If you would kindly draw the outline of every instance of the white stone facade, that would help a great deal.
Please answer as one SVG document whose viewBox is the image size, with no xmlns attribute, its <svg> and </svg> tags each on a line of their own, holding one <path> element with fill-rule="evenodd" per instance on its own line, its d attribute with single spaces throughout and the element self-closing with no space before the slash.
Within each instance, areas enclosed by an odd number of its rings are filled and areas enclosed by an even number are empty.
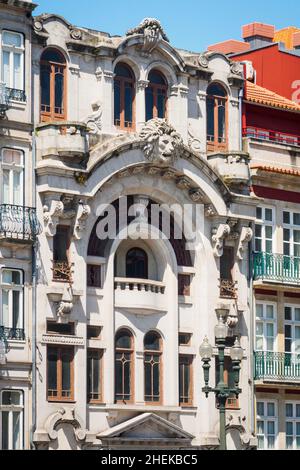
<svg viewBox="0 0 300 470">
<path fill-rule="evenodd" d="M 227 309 L 230 335 L 240 337 L 244 355 L 241 372 L 239 405 L 227 411 L 227 444 L 230 449 L 247 449 L 255 446 L 255 433 L 252 373 L 252 353 L 251 286 L 249 260 L 256 201 L 250 194 L 249 156 L 243 152 L 241 138 L 241 92 L 243 85 L 241 69 L 218 53 L 199 54 L 174 49 L 160 27 L 150 41 L 143 25 L 122 37 L 112 37 L 106 34 L 75 27 L 56 15 L 42 15 L 34 19 L 32 28 L 23 32 L 33 39 L 26 46 L 26 58 L 33 68 L 27 67 L 26 88 L 29 97 L 19 121 L 30 121 L 31 102 L 34 131 L 32 140 L 29 133 L 21 140 L 30 161 L 26 167 L 27 205 L 34 205 L 32 171 L 36 155 L 36 208 L 41 227 L 37 247 L 37 287 L 31 281 L 31 254 L 26 247 L 16 253 L 0 241 L 1 266 L 15 267 L 25 271 L 24 304 L 27 343 L 11 344 L 6 366 L 1 371 L 1 388 L 18 388 L 25 392 L 25 449 L 32 445 L 39 449 L 163 448 L 212 449 L 219 445 L 219 414 L 213 393 L 207 400 L 202 390 L 204 383 L 199 348 L 206 334 L 213 345 L 218 307 Z M 150 221 L 142 218 L 138 240 L 115 240 L 103 245 L 103 253 L 89 254 L 89 242 L 99 215 L 99 205 L 113 203 L 120 197 L 132 198 L 136 202 L 147 201 L 183 207 L 188 204 L 198 208 L 199 218 L 196 232 L 200 242 L 195 250 L 190 252 L 191 263 L 180 263 L 182 252 L 169 239 L 143 240 Z M 66 120 L 40 123 L 40 61 L 42 53 L 49 47 L 59 50 L 66 60 Z M 145 95 L 150 73 L 154 69 L 163 73 L 167 82 L 167 121 L 162 137 L 168 135 L 168 145 L 172 145 L 172 158 L 168 159 L 159 148 L 149 156 L 147 149 L 149 142 L 145 120 Z M 221 84 L 227 92 L 228 150 L 207 156 L 206 105 L 208 84 L 213 82 Z M 49 368 L 47 352 L 53 346 L 74 347 L 72 400 L 55 400 L 47 399 Z M 115 67 L 119 62 L 130 66 L 134 74 L 135 106 L 135 129 L 128 133 L 114 126 L 114 87 Z M 131 381 L 133 399 L 127 404 L 115 403 L 115 335 L 124 327 L 132 333 L 134 345 L 132 357 L 134 365 Z M 144 387 L 144 337 L 150 331 L 158 331 L 162 340 L 161 396 L 158 404 L 145 404 Z M 72 283 L 53 281 L 54 240 L 59 226 L 68 227 L 71 235 L 68 257 L 72 273 Z M 102 351 L 101 371 L 102 403 L 87 404 L 87 349 Z M 237 286 L 237 298 L 220 299 L 220 264 L 225 245 L 233 249 L 234 259 L 232 274 Z M 126 277 L 125 258 L 129 249 L 142 248 L 148 255 L 149 275 L 147 280 Z M 192 404 L 180 407 L 179 390 L 179 355 L 191 357 Z M 101 287 L 87 287 L 87 265 L 101 266 Z M 59 325 L 74 325 L 74 335 L 54 334 L 46 330 L 49 322 Z M 189 296 L 178 295 L 178 275 L 189 274 L 191 281 Z M 90 326 L 102 328 L 99 339 L 87 339 Z M 179 333 L 192 336 L 188 346 L 179 346 Z M 213 359 L 209 383 L 215 385 L 215 363 Z M 14 109 L 7 111 L 8 121 L 15 121 Z M 196 225 L 195 214 L 188 221 L 193 230 Z M 31 383 L 31 361 L 33 356 L 35 372 Z M 10 145 L 17 145 L 17 134 Z M 11 361 L 14 365 L 6 378 Z M 32 423 L 34 436 L 28 432 Z M 154 128 L 162 123 L 155 119 Z"/>
</svg>

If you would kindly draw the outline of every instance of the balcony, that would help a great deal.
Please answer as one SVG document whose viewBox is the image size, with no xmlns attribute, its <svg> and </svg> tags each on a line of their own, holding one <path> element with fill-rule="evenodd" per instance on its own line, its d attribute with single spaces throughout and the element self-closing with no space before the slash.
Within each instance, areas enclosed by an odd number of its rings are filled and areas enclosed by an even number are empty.
<svg viewBox="0 0 300 470">
<path fill-rule="evenodd" d="M 257 252 L 253 254 L 254 274 L 254 281 L 260 280 L 274 283 L 285 284 L 300 285 L 300 257 L 296 257 L 279 254 Z"/>
<path fill-rule="evenodd" d="M 53 281 L 56 282 L 60 282 L 72 284 L 73 280 L 72 275 L 73 277 L 73 265 L 66 261 L 52 261 Z"/>
<path fill-rule="evenodd" d="M 282 382 L 300 382 L 300 354 L 269 352 L 254 352 L 255 364 L 255 380 Z"/>
<path fill-rule="evenodd" d="M 26 102 L 26 95 L 24 91 L 19 89 L 7 88 L 4 83 L 0 82 L 0 117 L 4 117 L 6 112 L 9 108 L 9 102 L 12 101 L 22 102 Z"/>
<path fill-rule="evenodd" d="M 232 299 L 236 300 L 238 297 L 237 281 L 231 281 L 233 280 L 220 279 L 220 298 L 223 299 Z"/>
<path fill-rule="evenodd" d="M 37 141 L 37 149 L 38 159 L 49 157 L 67 157 L 81 160 L 86 155 L 88 150 L 87 135 L 88 132 L 87 125 L 79 122 L 61 121 L 63 122 L 50 122 L 41 124 L 36 127 Z"/>
<path fill-rule="evenodd" d="M 167 302 L 165 295 L 165 284 L 157 281 L 137 279 L 119 278 L 115 278 L 115 306 L 123 309 L 123 308 L 127 309 L 136 314 L 145 315 L 153 313 L 166 313 L 168 309 Z"/>
<path fill-rule="evenodd" d="M 248 153 L 244 152 L 230 152 L 226 151 L 222 152 L 221 151 L 208 155 L 208 160 L 212 166 L 219 174 L 224 181 L 231 187 L 240 188 L 240 186 L 248 186 L 250 179 L 250 172 L 249 165 L 250 157 Z"/>
<path fill-rule="evenodd" d="M 300 147 L 300 135 L 288 134 L 283 132 L 273 131 L 273 130 L 254 127 L 250 126 L 252 127 L 247 127 L 243 129 L 243 137 L 271 143 L 286 145 L 296 147 Z"/>
<path fill-rule="evenodd" d="M 0 240 L 4 239 L 12 241 L 27 242 L 34 242 L 37 236 L 40 232 L 41 228 L 36 215 L 36 209 L 28 207 L 19 206 L 3 204 L 4 205 L 0 205 Z"/>
<path fill-rule="evenodd" d="M 25 341 L 25 333 L 23 329 L 15 328 L 9 328 L 2 326 L 0 326 L 0 338 L 3 338 L 8 341 Z"/>
</svg>

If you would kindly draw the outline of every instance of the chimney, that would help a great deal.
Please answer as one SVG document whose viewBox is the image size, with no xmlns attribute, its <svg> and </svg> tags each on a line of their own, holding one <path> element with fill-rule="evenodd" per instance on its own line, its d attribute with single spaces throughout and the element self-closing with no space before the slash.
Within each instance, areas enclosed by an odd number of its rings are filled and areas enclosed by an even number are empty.
<svg viewBox="0 0 300 470">
<path fill-rule="evenodd" d="M 275 35 L 275 26 L 255 22 L 250 24 L 243 26 L 242 31 L 242 36 L 246 43 L 250 44 L 251 49 L 255 49 L 266 45 L 272 43 Z"/>
<path fill-rule="evenodd" d="M 297 32 L 293 34 L 293 48 L 297 50 L 300 50 L 300 32 Z"/>
<path fill-rule="evenodd" d="M 226 41 L 218 43 L 208 46 L 207 50 L 210 51 L 220 52 L 224 54 L 229 54 L 242 53 L 247 51 L 250 49 L 250 45 L 244 42 L 236 40 L 226 40 Z"/>
</svg>

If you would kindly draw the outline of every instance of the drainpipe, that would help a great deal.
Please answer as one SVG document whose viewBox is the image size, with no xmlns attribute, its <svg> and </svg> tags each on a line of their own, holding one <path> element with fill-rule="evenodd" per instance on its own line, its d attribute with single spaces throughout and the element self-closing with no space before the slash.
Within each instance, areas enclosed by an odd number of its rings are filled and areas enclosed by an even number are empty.
<svg viewBox="0 0 300 470">
<path fill-rule="evenodd" d="M 34 450 L 36 449 L 35 445 L 33 441 L 34 434 L 36 430 L 37 418 L 37 390 L 37 355 L 36 332 L 36 318 L 37 304 L 36 306 L 37 297 L 36 292 L 37 288 L 36 275 L 37 277 L 36 263 L 37 241 L 35 240 L 32 247 L 32 413 L 31 444 L 31 449 Z M 36 180 L 35 176 L 36 158 L 36 140 L 35 135 L 33 130 L 32 143 L 32 204 L 35 209 L 36 207 Z"/>
<path fill-rule="evenodd" d="M 256 399 L 255 401 L 254 368 L 255 334 L 256 335 L 255 327 L 254 312 L 254 296 L 253 273 L 253 261 L 252 254 L 254 250 L 254 244 L 253 239 L 249 244 L 249 272 L 248 274 L 249 278 L 250 296 L 249 294 L 250 308 L 250 339 L 249 350 L 250 354 L 249 369 L 249 387 L 250 385 L 251 398 L 249 403 L 251 420 L 250 425 L 251 433 L 255 436 L 256 428 L 256 412 L 255 407 Z M 254 231 L 254 227 L 252 223 L 252 228 Z"/>
</svg>

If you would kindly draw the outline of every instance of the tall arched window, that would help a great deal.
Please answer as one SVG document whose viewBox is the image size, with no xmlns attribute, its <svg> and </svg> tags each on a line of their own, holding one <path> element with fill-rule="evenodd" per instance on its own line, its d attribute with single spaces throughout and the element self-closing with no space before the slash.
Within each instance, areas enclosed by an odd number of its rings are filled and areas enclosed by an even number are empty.
<svg viewBox="0 0 300 470">
<path fill-rule="evenodd" d="M 126 277 L 129 278 L 144 279 L 148 279 L 148 257 L 145 251 L 139 248 L 134 248 L 129 250 L 126 257 Z"/>
<path fill-rule="evenodd" d="M 115 341 L 115 398 L 116 402 L 128 403 L 133 402 L 134 396 L 133 392 L 134 388 L 134 380 L 133 376 L 134 370 L 133 354 L 134 350 L 134 342 L 133 337 L 130 331 L 123 329 L 117 333 Z"/>
<path fill-rule="evenodd" d="M 66 62 L 64 56 L 57 50 L 53 48 L 50 48 L 43 52 L 41 57 L 40 72 L 41 94 L 41 121 L 49 121 L 64 120 L 67 118 L 66 111 Z"/>
<path fill-rule="evenodd" d="M 167 92 L 168 88 L 167 83 L 164 77 L 160 72 L 156 70 L 152 70 L 149 74 L 149 84 L 147 88 L 145 93 L 146 105 L 146 121 L 150 120 L 154 118 L 166 118 L 167 112 Z"/>
<path fill-rule="evenodd" d="M 153 332 L 153 331 L 146 334 L 144 341 L 144 378 L 145 400 L 146 403 L 157 404 L 161 404 L 162 400 L 162 338 L 157 332 Z"/>
<path fill-rule="evenodd" d="M 128 130 L 134 130 L 135 128 L 134 108 L 135 90 L 135 79 L 132 70 L 126 65 L 120 62 L 116 67 L 114 73 L 115 73 L 114 86 L 114 124 L 121 129 Z"/>
<path fill-rule="evenodd" d="M 224 88 L 217 83 L 212 83 L 207 90 L 207 151 L 210 152 L 221 150 L 227 150 L 227 94 Z"/>
</svg>

